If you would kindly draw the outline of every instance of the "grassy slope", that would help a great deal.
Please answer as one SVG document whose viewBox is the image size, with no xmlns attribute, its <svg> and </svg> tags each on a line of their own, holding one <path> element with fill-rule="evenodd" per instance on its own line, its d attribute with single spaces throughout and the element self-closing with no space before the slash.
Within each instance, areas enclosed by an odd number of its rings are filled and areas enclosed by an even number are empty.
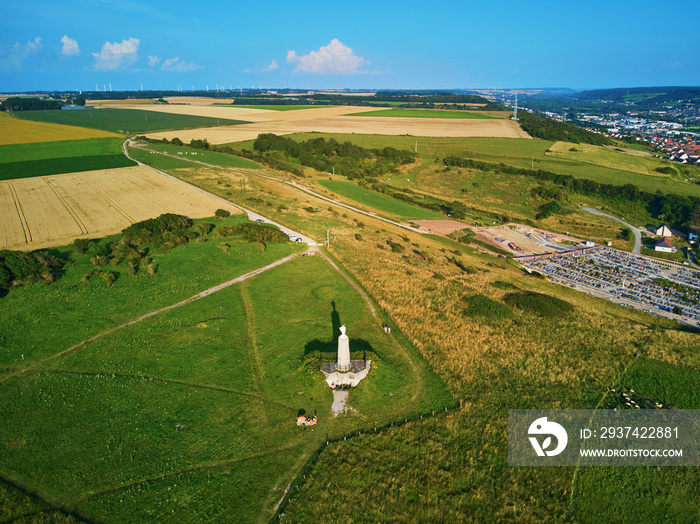
<svg viewBox="0 0 700 524">
<path fill-rule="evenodd" d="M 29 284 L 12 291 L 0 301 L 0 346 L 11 349 L 0 353 L 0 365 L 15 369 L 22 367 L 24 362 L 46 357 L 104 330 L 127 321 L 138 315 L 189 297 L 213 285 L 240 275 L 251 268 L 260 267 L 291 253 L 289 244 L 272 244 L 262 253 L 252 244 L 237 242 L 237 246 L 221 257 L 218 245 L 232 241 L 213 238 L 203 243 L 191 243 L 162 255 L 152 254 L 160 267 L 156 277 L 141 269 L 134 278 L 128 274 L 125 262 L 117 266 L 108 265 L 104 269 L 121 273 L 110 289 L 98 278 L 82 283 L 82 277 L 93 268 L 90 262 L 91 254 L 78 255 L 69 247 L 55 249 L 51 252 L 72 262 L 61 279 L 47 287 L 42 284 Z M 204 221 L 218 225 L 248 222 L 241 214 L 223 220 L 211 219 Z M 65 323 L 70 322 L 70 329 L 66 329 Z M 31 325 L 31 330 L 22 329 Z"/>
<path fill-rule="evenodd" d="M 242 121 L 175 114 L 142 110 L 122 109 L 93 109 L 78 110 L 32 111 L 19 112 L 15 115 L 21 119 L 71 125 L 121 133 L 141 133 L 186 128 L 207 127 L 221 125 L 233 125 L 243 123 Z"/>
<path fill-rule="evenodd" d="M 462 119 L 491 119 L 495 117 L 483 114 L 460 111 L 438 110 L 406 109 L 401 109 L 397 108 L 393 109 L 360 113 L 352 116 L 392 117 L 419 118 L 439 118 Z"/>
<path fill-rule="evenodd" d="M 526 276 L 506 263 L 476 253 L 465 246 L 403 232 L 399 235 L 410 237 L 411 249 L 401 256 L 379 248 L 388 237 L 408 246 L 393 228 L 350 213 L 341 220 L 323 214 L 310 223 L 303 220 L 303 212 L 296 208 L 297 218 L 304 227 L 319 223 L 319 230 L 333 221 L 333 249 L 435 367 L 465 405 L 464 411 L 444 417 L 420 421 L 377 434 L 367 434 L 327 447 L 306 479 L 306 483 L 285 509 L 285 520 L 302 523 L 322 513 L 327 518 L 379 519 L 388 513 L 397 521 L 412 521 L 417 514 L 430 521 L 514 519 L 520 521 L 565 520 L 568 515 L 574 468 L 508 468 L 506 451 L 507 409 L 554 407 L 593 408 L 637 353 L 671 363 L 683 362 L 695 370 L 700 368 L 695 348 L 697 335 L 677 330 L 674 323 L 594 298 Z M 554 295 L 575 305 L 575 314 L 544 322 L 536 315 L 512 309 L 500 302 L 506 293 L 525 290 Z M 486 296 L 499 303 L 504 314 L 466 315 L 464 298 L 474 294 Z M 260 188 L 267 202 L 290 202 L 289 190 L 270 183 Z M 663 492 L 672 493 L 688 479 L 670 482 L 651 470 L 644 483 L 663 482 Z M 463 265 L 479 268 L 475 276 L 464 275 L 448 258 L 461 251 Z M 635 493 L 603 493 L 633 507 Z M 353 221 L 359 218 L 367 223 L 360 242 L 354 236 Z M 671 508 L 671 514 L 679 516 L 694 503 L 687 501 Z M 595 508 L 607 508 L 610 498 L 596 499 Z M 381 501 L 376 503 L 375 493 L 382 493 Z"/>
<path fill-rule="evenodd" d="M 464 404 L 464 409 L 447 417 L 421 421 L 377 435 L 369 434 L 336 445 L 323 454 L 305 485 L 285 509 L 285 521 L 303 522 L 322 512 L 328 519 L 374 520 L 390 514 L 394 521 L 410 522 L 419 514 L 425 521 L 563 521 L 567 520 L 574 468 L 509 468 L 507 464 L 507 410 L 529 408 L 593 408 L 636 353 L 673 363 L 681 361 L 694 369 L 700 369 L 696 351 L 697 335 L 674 330 L 672 324 L 644 313 L 633 311 L 524 275 L 508 263 L 473 253 L 470 249 L 443 241 L 437 245 L 424 237 L 407 234 L 427 260 L 417 256 L 401 256 L 375 248 L 390 232 L 364 230 L 362 242 L 353 238 L 351 232 L 336 231 L 334 250 L 416 344 Z M 574 313 L 543 321 L 538 315 L 511 308 L 502 301 L 507 292 L 536 291 L 558 297 L 574 305 Z M 502 306 L 479 315 L 467 314 L 465 298 L 483 294 Z M 612 497 L 633 508 L 637 492 L 616 490 L 592 501 L 597 511 L 604 511 Z M 473 275 L 464 274 L 446 258 L 452 256 L 447 247 L 463 251 L 462 262 L 479 270 Z M 693 497 L 670 508 L 670 515 L 680 516 L 697 502 L 697 496 L 686 490 Z M 670 493 L 688 481 L 664 479 L 662 493 Z M 652 483 L 664 474 L 649 470 L 646 484 Z M 445 280 L 434 279 L 435 271 L 445 276 Z M 382 493 L 379 501 L 371 493 Z"/>
<path fill-rule="evenodd" d="M 353 213 L 341 221 L 328 216 L 317 217 L 313 223 L 306 222 L 297 207 L 298 222 L 308 228 L 319 222 L 332 223 L 334 250 L 450 384 L 451 391 L 464 400 L 465 410 L 447 417 L 417 422 L 376 435 L 365 435 L 326 448 L 300 492 L 285 509 L 285 519 L 300 523 L 321 514 L 331 518 L 379 519 L 390 513 L 396 521 L 412 521 L 418 514 L 428 520 L 499 520 L 538 521 L 567 519 L 574 468 L 508 468 L 505 449 L 507 408 L 575 407 L 592 409 L 636 354 L 700 369 L 695 349 L 697 335 L 676 330 L 671 323 L 523 275 L 505 263 L 477 254 L 463 246 L 406 233 L 412 243 L 410 254 L 401 256 L 377 248 L 388 238 L 398 240 L 394 229 L 359 216 L 367 225 L 359 242 L 354 238 Z M 500 303 L 503 294 L 524 289 L 554 295 L 575 305 L 575 315 L 543 322 L 535 316 L 514 310 L 497 317 L 465 315 L 465 295 L 482 294 Z M 633 508 L 636 494 L 616 491 L 594 501 L 596 510 L 608 507 L 611 496 Z M 475 277 L 463 275 L 448 259 L 454 249 L 464 253 L 462 263 L 481 268 Z M 265 201 L 290 202 L 287 191 L 270 184 L 264 186 Z M 377 137 L 346 137 L 356 143 L 378 148 Z M 663 492 L 670 493 L 687 481 L 683 479 L 674 483 L 663 480 Z M 671 508 L 676 516 L 695 503 L 691 500 Z M 447 138 L 425 147 L 454 147 Z M 541 148 L 541 141 L 520 141 L 524 147 Z M 654 483 L 659 472 L 648 472 L 645 484 Z M 402 137 L 390 137 L 388 145 L 401 146 Z M 382 493 L 381 502 L 368 505 L 362 501 L 376 500 L 375 493 Z M 435 273 L 446 276 L 446 280 L 435 279 Z M 576 219 L 589 223 L 586 214 Z M 523 188 L 512 188 L 516 196 Z M 492 148 L 495 141 L 484 141 Z"/>
<path fill-rule="evenodd" d="M 349 141 L 363 147 L 371 148 L 394 147 L 400 149 L 413 149 L 417 142 L 419 155 L 429 161 L 451 155 L 460 156 L 496 163 L 502 163 L 520 168 L 545 170 L 604 183 L 621 185 L 631 183 L 643 190 L 653 192 L 658 191 L 687 195 L 700 196 L 700 186 L 680 177 L 659 176 L 657 171 L 650 176 L 627 170 L 631 162 L 636 163 L 640 161 L 636 155 L 631 160 L 628 153 L 607 150 L 603 155 L 586 155 L 582 158 L 560 158 L 546 153 L 555 142 L 536 139 L 531 140 L 507 138 L 448 138 L 337 134 L 299 133 L 287 136 L 298 141 L 322 137 L 328 138 L 332 137 L 341 142 Z M 645 170 L 670 165 L 665 160 L 644 158 Z M 692 166 L 683 166 L 689 170 L 690 179 L 700 179 L 700 168 Z M 252 141 L 231 144 L 231 147 L 252 149 Z M 569 147 L 579 147 L 575 143 Z"/>
<path fill-rule="evenodd" d="M 333 192 L 350 199 L 362 205 L 381 212 L 407 219 L 443 219 L 444 215 L 406 203 L 388 196 L 377 193 L 368 189 L 363 188 L 351 182 L 341 181 L 328 181 L 322 180 L 318 183 L 325 188 Z"/>
<path fill-rule="evenodd" d="M 675 521 L 692 522 L 697 515 L 697 502 L 700 498 L 697 468 L 689 467 L 678 468 L 628 467 L 593 468 L 589 467 L 579 469 L 576 479 L 574 508 L 577 522 L 599 522 L 614 514 L 618 522 L 660 522 L 672 515 Z M 697 409 L 700 405 L 700 371 L 680 366 L 675 366 L 655 360 L 645 360 L 636 361 L 622 378 L 617 391 L 623 390 L 639 403 L 647 401 L 657 402 L 665 406 L 680 409 Z M 626 407 L 621 395 L 609 393 L 602 407 L 606 409 L 622 409 Z M 626 495 L 622 498 L 615 496 L 621 491 Z M 601 499 L 607 501 L 607 505 L 600 504 Z M 634 498 L 634 504 L 627 503 Z"/>
</svg>

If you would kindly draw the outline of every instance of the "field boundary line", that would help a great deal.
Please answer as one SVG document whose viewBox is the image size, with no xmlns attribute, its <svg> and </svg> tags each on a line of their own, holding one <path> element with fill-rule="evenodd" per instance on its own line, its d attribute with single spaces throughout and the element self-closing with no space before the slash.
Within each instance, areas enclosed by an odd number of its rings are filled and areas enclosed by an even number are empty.
<svg viewBox="0 0 700 524">
<path fill-rule="evenodd" d="M 296 408 L 277 401 L 271 400 L 263 396 L 246 393 L 228 388 L 217 386 L 197 384 L 174 379 L 161 378 L 147 375 L 132 375 L 120 373 L 98 372 L 77 371 L 58 369 L 37 371 L 31 370 L 30 373 L 60 374 L 73 375 L 80 375 L 98 377 L 107 377 L 139 379 L 145 381 L 151 381 L 172 384 L 176 384 L 197 389 L 203 389 L 243 396 L 277 405 L 284 408 L 295 410 Z"/>
<path fill-rule="evenodd" d="M 213 464 L 198 466 L 170 473 L 120 486 L 82 497 L 71 501 L 72 504 L 96 498 L 102 496 L 114 493 L 137 486 L 162 480 L 179 475 L 236 465 L 241 463 L 266 457 L 275 454 L 290 450 L 300 444 L 296 443 L 255 455 L 225 461 Z"/>
<path fill-rule="evenodd" d="M 197 294 L 179 302 L 144 314 L 132 320 L 110 328 L 95 335 L 49 357 L 36 361 L 29 366 L 25 368 L 6 375 L 0 379 L 0 384 L 22 373 L 32 370 L 41 365 L 76 351 L 105 336 L 122 329 L 138 323 L 146 319 L 185 305 L 210 295 L 216 292 L 243 281 L 287 262 L 295 258 L 298 254 L 293 254 L 267 265 L 213 287 L 207 289 Z"/>
<path fill-rule="evenodd" d="M 49 186 L 63 206 L 64 206 L 67 211 L 73 218 L 83 234 L 85 235 L 89 233 L 89 231 L 73 209 L 68 203 L 64 197 L 59 193 L 58 189 L 53 185 L 52 181 L 47 178 L 43 178 L 44 182 Z"/>
<path fill-rule="evenodd" d="M 109 204 L 116 210 L 132 223 L 136 222 L 131 216 L 118 205 L 113 201 L 91 182 L 83 175 L 79 175 L 79 178 L 82 180 Z"/>
<path fill-rule="evenodd" d="M 244 309 L 246 320 L 246 326 L 245 331 L 249 349 L 248 353 L 252 375 L 261 395 L 264 395 L 264 387 L 263 376 L 255 327 L 255 318 L 254 309 L 251 302 L 246 283 L 242 283 L 239 290 Z M 266 423 L 270 422 L 266 404 L 263 409 L 263 415 Z"/>
<path fill-rule="evenodd" d="M 25 216 L 16 190 L 12 183 L 8 183 L 10 190 L 21 225 L 23 229 L 23 233 L 25 238 L 25 243 L 31 243 L 33 240 L 29 226 Z"/>
</svg>

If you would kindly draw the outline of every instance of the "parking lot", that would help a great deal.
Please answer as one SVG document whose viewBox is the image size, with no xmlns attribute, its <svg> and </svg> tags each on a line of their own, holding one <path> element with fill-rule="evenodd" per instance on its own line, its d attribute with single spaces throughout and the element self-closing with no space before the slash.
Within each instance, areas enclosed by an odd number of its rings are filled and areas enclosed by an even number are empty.
<svg viewBox="0 0 700 524">
<path fill-rule="evenodd" d="M 523 265 L 546 276 L 553 281 L 607 299 L 625 306 L 633 307 L 655 314 L 678 320 L 689 325 L 700 327 L 700 272 L 681 265 L 658 261 L 652 259 L 605 247 L 588 251 L 563 254 L 523 261 Z"/>
</svg>

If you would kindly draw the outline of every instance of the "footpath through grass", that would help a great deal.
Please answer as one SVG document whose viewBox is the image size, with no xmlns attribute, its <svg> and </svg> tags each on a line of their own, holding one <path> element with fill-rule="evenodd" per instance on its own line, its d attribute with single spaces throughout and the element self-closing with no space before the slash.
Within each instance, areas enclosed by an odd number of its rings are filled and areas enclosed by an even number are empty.
<svg viewBox="0 0 700 524">
<path fill-rule="evenodd" d="M 142 133 L 178 129 L 204 127 L 211 127 L 221 125 L 234 125 L 248 122 L 229 119 L 205 117 L 143 110 L 103 108 L 102 109 L 32 111 L 17 112 L 16 116 L 21 119 L 70 125 L 121 133 Z"/>
</svg>

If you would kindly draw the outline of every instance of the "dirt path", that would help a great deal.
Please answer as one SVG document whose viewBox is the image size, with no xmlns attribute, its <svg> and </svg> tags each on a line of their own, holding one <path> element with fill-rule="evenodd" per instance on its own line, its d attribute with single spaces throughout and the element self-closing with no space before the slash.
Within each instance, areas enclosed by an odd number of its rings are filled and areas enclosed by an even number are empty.
<svg viewBox="0 0 700 524">
<path fill-rule="evenodd" d="M 216 292 L 255 276 L 287 262 L 297 257 L 297 254 L 293 254 L 260 268 L 256 269 L 245 274 L 223 283 L 205 290 L 191 297 L 172 305 L 161 308 L 142 315 L 128 322 L 119 325 L 99 333 L 65 350 L 59 352 L 45 359 L 36 361 L 29 366 L 21 370 L 8 374 L 0 379 L 0 384 L 15 376 L 33 369 L 46 363 L 81 349 L 93 342 L 105 336 L 127 327 L 138 323 L 146 319 L 185 305 L 210 295 Z"/>
</svg>

